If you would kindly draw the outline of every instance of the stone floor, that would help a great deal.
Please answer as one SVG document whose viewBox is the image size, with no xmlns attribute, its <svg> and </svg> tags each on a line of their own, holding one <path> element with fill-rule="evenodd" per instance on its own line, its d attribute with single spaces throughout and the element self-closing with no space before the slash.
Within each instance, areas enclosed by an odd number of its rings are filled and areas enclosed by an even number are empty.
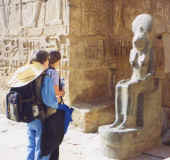
<svg viewBox="0 0 170 160">
<path fill-rule="evenodd" d="M 70 126 L 70 127 L 65 137 L 60 149 L 60 160 L 113 160 L 102 156 L 99 150 L 99 138 L 97 134 L 97 133 L 90 134 L 80 132 L 77 128 Z M 24 160 L 26 155 L 26 147 L 27 143 L 26 132 L 26 127 L 25 125 L 20 123 L 16 123 L 9 121 L 2 115 L 0 115 L 0 160 Z M 162 146 L 158 148 L 154 148 L 154 149 L 144 153 L 140 156 L 132 160 L 170 160 L 170 146 Z"/>
</svg>

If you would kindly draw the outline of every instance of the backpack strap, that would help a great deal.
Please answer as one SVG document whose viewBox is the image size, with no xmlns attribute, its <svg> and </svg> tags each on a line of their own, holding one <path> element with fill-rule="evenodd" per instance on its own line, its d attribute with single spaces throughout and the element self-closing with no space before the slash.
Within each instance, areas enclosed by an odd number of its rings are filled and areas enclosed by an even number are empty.
<svg viewBox="0 0 170 160">
<path fill-rule="evenodd" d="M 36 97 L 36 101 L 38 106 L 39 112 L 39 116 L 40 120 L 44 121 L 46 117 L 46 107 L 43 102 L 42 100 L 41 93 L 41 86 L 44 78 L 46 74 L 46 72 L 43 72 L 35 81 L 35 85 L 36 85 L 35 89 Z"/>
</svg>

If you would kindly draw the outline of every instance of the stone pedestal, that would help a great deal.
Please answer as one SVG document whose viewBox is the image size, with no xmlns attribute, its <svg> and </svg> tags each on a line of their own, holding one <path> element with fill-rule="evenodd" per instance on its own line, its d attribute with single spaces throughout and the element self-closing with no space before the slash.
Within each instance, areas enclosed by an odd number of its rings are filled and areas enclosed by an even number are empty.
<svg viewBox="0 0 170 160">
<path fill-rule="evenodd" d="M 103 147 L 101 147 L 101 151 L 103 152 L 103 155 L 109 158 L 111 158 L 115 160 L 124 160 L 129 159 L 135 157 L 148 149 L 153 148 L 151 147 L 156 146 L 160 145 L 161 139 L 160 141 L 160 136 L 156 135 L 157 136 L 153 135 L 148 137 L 144 132 L 142 129 L 130 129 L 118 130 L 110 128 L 107 126 L 103 127 L 102 126 L 99 130 L 101 142 Z"/>
</svg>

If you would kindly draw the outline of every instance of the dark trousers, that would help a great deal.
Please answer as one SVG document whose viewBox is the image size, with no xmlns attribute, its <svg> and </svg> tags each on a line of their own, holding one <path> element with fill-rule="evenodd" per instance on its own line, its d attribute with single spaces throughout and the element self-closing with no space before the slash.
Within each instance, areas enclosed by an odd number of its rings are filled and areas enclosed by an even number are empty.
<svg viewBox="0 0 170 160">
<path fill-rule="evenodd" d="M 56 147 L 56 150 L 55 150 L 51 153 L 50 160 L 59 160 L 59 145 L 57 149 Z"/>
<path fill-rule="evenodd" d="M 61 110 L 57 110 L 57 112 L 48 118 L 47 118 L 43 124 L 42 136 L 41 141 L 41 156 L 45 156 L 51 153 L 50 160 L 58 160 L 59 154 L 59 146 L 61 143 L 63 139 L 64 135 L 64 124 L 65 112 Z"/>
</svg>

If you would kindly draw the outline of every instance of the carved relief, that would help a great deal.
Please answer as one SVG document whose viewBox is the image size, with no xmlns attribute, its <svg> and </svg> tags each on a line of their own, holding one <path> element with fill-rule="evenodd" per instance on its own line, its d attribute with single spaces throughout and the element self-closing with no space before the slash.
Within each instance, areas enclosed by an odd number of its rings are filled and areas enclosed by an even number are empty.
<svg viewBox="0 0 170 160">
<path fill-rule="evenodd" d="M 42 8 L 43 4 L 44 3 L 48 0 L 36 0 L 36 2 L 34 4 L 33 15 L 33 19 L 31 25 L 31 26 L 36 27 L 38 26 L 38 22 L 40 18 Z"/>
<path fill-rule="evenodd" d="M 2 39 L 0 42 L 0 58 L 1 56 L 0 67 L 1 65 L 0 70 L 1 70 L 0 75 L 7 76 L 8 76 L 8 74 L 13 72 L 19 67 L 27 63 L 29 56 L 34 49 L 36 49 L 40 48 L 40 42 L 36 42 L 35 40 L 31 40 L 15 39 Z M 5 73 L 4 71 L 5 69 Z"/>
<path fill-rule="evenodd" d="M 164 3 L 166 4 L 162 3 L 163 4 L 165 5 L 161 5 L 159 1 L 157 3 L 155 15 L 157 16 L 161 16 L 159 17 L 163 18 L 164 22 L 165 27 L 166 25 L 166 31 L 169 32 L 170 32 L 170 22 L 169 22 L 170 8 L 169 3 Z"/>
<path fill-rule="evenodd" d="M 65 93 L 66 93 L 64 97 L 67 100 L 69 100 L 69 76 L 70 72 L 69 70 L 70 54 L 70 44 L 69 39 L 64 36 L 65 35 L 60 35 L 59 38 L 59 47 L 61 54 L 60 69 L 61 73 L 61 77 L 64 78 L 64 85 L 65 83 L 64 87 Z M 67 103 L 69 103 L 68 101 Z"/>
<path fill-rule="evenodd" d="M 9 74 L 9 73 L 13 73 L 16 69 L 17 68 L 25 63 L 27 56 L 20 56 L 19 49 L 19 41 L 16 39 L 1 39 L 0 44 L 0 71 L 1 79 L 0 83 L 4 85 L 1 85 L 4 90 L 7 86 L 5 86 L 4 81 L 5 81 Z"/>
<path fill-rule="evenodd" d="M 70 66 L 74 68 L 85 69 L 85 68 L 98 67 L 104 64 L 105 59 L 104 44 L 104 40 L 102 39 L 88 39 L 77 43 L 76 41 L 75 43 L 71 49 L 72 49 L 73 54 L 69 56 L 71 56 Z"/>
<path fill-rule="evenodd" d="M 108 52 L 108 56 L 107 54 L 105 62 L 108 64 L 117 64 L 117 66 L 119 68 L 118 66 L 120 66 L 123 64 L 119 61 L 121 61 L 125 60 L 127 65 L 128 63 L 128 58 L 130 51 L 132 45 L 131 44 L 130 40 L 116 39 L 111 39 L 109 40 L 110 42 L 110 46 L 109 44 L 110 50 Z"/>
<path fill-rule="evenodd" d="M 48 36 L 44 39 L 44 43 L 42 47 L 45 49 L 47 49 L 47 50 L 52 48 L 58 50 L 60 49 L 60 43 L 58 39 L 58 37 L 52 36 Z"/>
<path fill-rule="evenodd" d="M 9 19 L 10 7 L 9 6 L 11 2 L 10 0 L 0 0 L 0 12 L 1 18 L 0 16 L 1 21 L 0 19 L 1 23 L 1 26 L 2 24 L 5 33 L 8 33 L 9 27 Z"/>
<path fill-rule="evenodd" d="M 113 46 L 113 50 L 114 54 L 112 54 L 116 57 L 124 57 L 129 56 L 129 54 L 131 47 L 131 42 L 128 40 L 117 40 L 112 43 L 114 43 Z"/>
<path fill-rule="evenodd" d="M 114 33 L 118 34 L 122 28 L 124 23 L 123 14 L 123 8 L 124 10 L 123 5 L 123 1 L 121 0 L 117 1 L 119 2 L 116 1 L 114 5 Z"/>
<path fill-rule="evenodd" d="M 97 24 L 96 26 L 97 22 L 97 19 L 98 17 L 96 12 L 90 12 L 84 11 L 82 12 L 82 16 L 81 20 L 82 18 L 81 32 L 84 33 L 93 34 L 97 32 Z"/>
<path fill-rule="evenodd" d="M 21 0 L 14 3 L 10 0 L 0 0 L 1 26 L 2 24 L 4 31 L 3 31 L 6 35 L 9 31 L 9 29 L 14 29 L 19 31 L 19 27 L 37 27 L 40 20 L 40 18 L 44 26 L 45 22 L 46 18 L 47 19 L 47 23 L 51 25 L 58 24 L 64 24 L 68 27 L 69 21 L 69 5 L 67 0 L 50 0 L 50 1 L 47 6 L 46 0 L 27 1 Z M 48 15 L 48 13 L 52 14 L 52 19 L 49 20 L 50 15 Z M 15 14 L 15 21 L 13 21 L 14 17 L 13 17 Z M 67 27 L 67 31 L 67 33 L 69 29 Z M 53 9 L 50 7 L 54 7 Z M 56 12 L 56 14 L 53 13 Z M 50 12 L 53 11 L 55 12 Z"/>
<path fill-rule="evenodd" d="M 27 63 L 33 51 L 46 48 L 47 44 L 49 47 L 49 48 L 53 49 L 57 47 L 55 43 L 54 47 L 51 42 L 52 41 L 45 42 L 44 43 L 43 38 L 37 39 L 26 39 L 20 38 L 16 39 L 8 38 L 2 39 L 1 37 L 0 44 L 0 73 L 1 77 L 8 77 L 10 73 L 13 73 L 18 67 L 22 66 Z M 62 64 L 62 68 L 64 68 L 66 63 L 66 66 L 68 66 L 69 62 L 69 50 L 68 45 L 67 43 L 61 45 L 62 58 L 62 62 L 64 65 Z M 62 74 L 66 76 L 64 77 L 67 77 L 66 71 L 62 70 L 66 73 Z M 2 78 L 3 80 L 8 78 Z M 0 81 L 1 85 L 3 82 Z"/>
<path fill-rule="evenodd" d="M 94 1 L 82 1 L 81 4 L 82 8 L 81 8 L 82 10 L 81 17 L 82 15 L 81 19 L 82 23 L 81 21 L 81 32 L 84 33 L 93 34 L 97 32 L 97 28 L 98 28 L 97 24 L 98 24 L 97 20 L 98 18 L 97 13 L 98 7 L 97 9 L 97 4 L 98 2 L 95 3 Z"/>
<path fill-rule="evenodd" d="M 93 63 L 100 63 L 104 58 L 104 48 L 103 44 L 104 46 L 103 42 L 104 44 L 103 40 L 96 40 L 92 41 L 86 41 L 86 43 L 84 47 L 85 47 L 84 50 L 84 57 L 86 60 L 87 61 Z"/>
<path fill-rule="evenodd" d="M 163 17 L 167 20 L 168 20 L 170 11 L 169 12 L 170 7 L 168 3 L 167 5 L 167 2 L 161 3 L 163 2 L 157 1 L 155 4 L 155 10 L 157 11 L 154 12 L 155 16 L 158 16 Z"/>
<path fill-rule="evenodd" d="M 63 20 L 62 17 L 62 6 L 63 4 L 61 0 L 59 0 L 55 1 L 53 0 L 47 3 L 47 5 L 48 11 L 47 9 L 48 18 L 52 18 L 52 20 L 55 20 L 54 24 L 61 24 Z M 54 13 L 50 12 L 51 7 L 53 7 L 53 9 Z M 54 5 L 49 5 L 52 3 Z M 47 22 L 47 23 L 51 23 L 49 22 L 51 21 Z"/>
<path fill-rule="evenodd" d="M 22 26 L 30 26 L 31 24 L 32 22 L 33 24 L 33 11 L 34 7 L 33 3 L 24 3 L 22 4 L 21 5 L 22 11 L 21 15 L 22 19 L 21 17 L 22 21 L 21 19 L 22 23 Z"/>
<path fill-rule="evenodd" d="M 60 24 L 64 25 L 68 25 L 69 23 L 69 4 L 68 0 L 50 0 L 47 2 L 46 9 L 46 24 L 51 25 Z M 51 12 L 52 11 L 54 12 Z"/>
<path fill-rule="evenodd" d="M 81 1 L 81 18 L 80 16 L 81 24 L 81 33 L 84 34 L 88 34 L 93 35 L 97 33 L 108 34 L 108 32 L 112 31 L 113 20 L 112 9 L 112 1 L 108 0 L 109 1 L 100 0 L 98 1 Z M 107 27 L 107 31 L 106 29 Z"/>
<path fill-rule="evenodd" d="M 66 71 L 67 70 L 69 69 L 70 55 L 70 46 L 69 39 L 64 37 L 63 35 L 61 38 L 60 36 L 60 51 L 62 56 L 61 59 L 61 69 Z"/>
</svg>

